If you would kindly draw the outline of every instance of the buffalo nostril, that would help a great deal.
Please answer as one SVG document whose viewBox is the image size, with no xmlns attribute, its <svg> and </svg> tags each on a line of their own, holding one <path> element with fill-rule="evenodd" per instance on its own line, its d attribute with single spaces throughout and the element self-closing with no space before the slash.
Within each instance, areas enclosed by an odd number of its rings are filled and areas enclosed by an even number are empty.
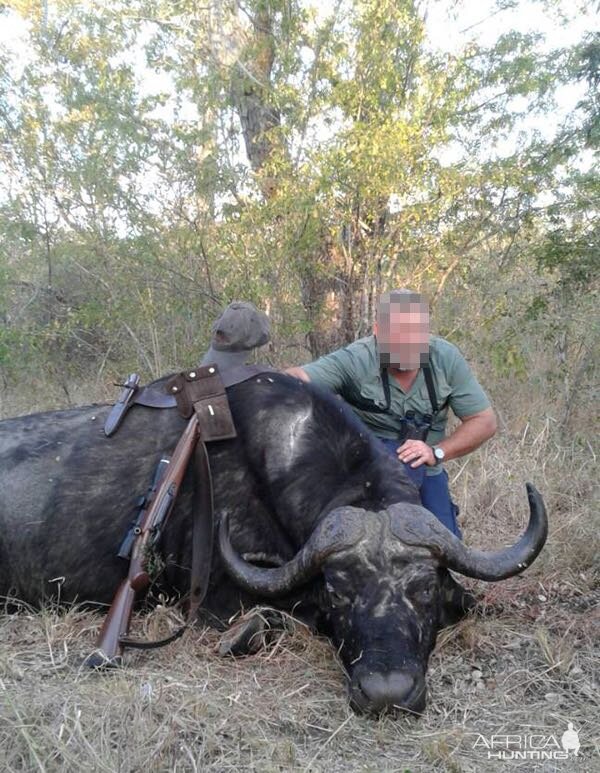
<svg viewBox="0 0 600 773">
<path fill-rule="evenodd" d="M 390 672 L 379 672 L 363 673 L 355 679 L 352 691 L 352 703 L 355 709 L 363 712 L 378 713 L 389 710 L 400 709 L 415 713 L 423 713 L 425 706 L 426 692 L 424 679 L 422 675 L 405 671 L 394 671 Z"/>
</svg>

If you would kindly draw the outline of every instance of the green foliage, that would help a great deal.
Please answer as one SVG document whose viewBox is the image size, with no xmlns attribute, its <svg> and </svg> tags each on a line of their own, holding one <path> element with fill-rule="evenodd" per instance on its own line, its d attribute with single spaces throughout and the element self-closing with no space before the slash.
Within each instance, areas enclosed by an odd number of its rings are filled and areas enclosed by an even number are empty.
<svg viewBox="0 0 600 773">
<path fill-rule="evenodd" d="M 559 313 L 555 294 L 592 292 L 598 246 L 598 179 L 584 156 L 596 146 L 598 117 L 598 38 L 592 33 L 571 49 L 549 50 L 539 35 L 508 30 L 486 47 L 472 41 L 448 54 L 432 47 L 421 5 L 413 0 L 340 0 L 321 14 L 299 0 L 253 0 L 246 4 L 110 0 L 94 5 L 65 0 L 44 5 L 20 1 L 1 11 L 8 18 L 23 18 L 28 55 L 21 59 L 8 47 L 0 53 L 0 285 L 2 291 L 0 360 L 5 376 L 47 365 L 58 373 L 107 372 L 142 365 L 151 376 L 195 359 L 206 345 L 210 323 L 221 306 L 237 296 L 250 299 L 268 310 L 276 324 L 272 360 L 284 363 L 306 360 L 369 330 L 376 296 L 385 287 L 407 283 L 428 292 L 445 320 L 446 309 L 455 308 L 447 329 L 471 348 L 477 336 L 456 322 L 469 320 L 486 343 L 489 363 L 498 373 L 524 374 L 529 355 L 519 333 Z M 558 87 L 577 83 L 584 89 L 579 107 L 552 138 L 526 128 L 515 143 L 515 133 L 529 115 L 551 116 Z M 489 301 L 493 284 L 512 288 L 517 308 Z M 450 301 L 465 292 L 475 295 L 476 317 Z M 541 3 L 544 13 L 569 12 L 562 4 Z"/>
<path fill-rule="evenodd" d="M 588 145 L 592 148 L 598 148 L 600 141 L 600 33 L 595 32 L 587 35 L 578 47 L 574 56 L 574 67 L 576 76 L 581 80 L 585 80 L 589 88 L 588 93 L 580 106 L 588 116 L 582 128 Z"/>
</svg>

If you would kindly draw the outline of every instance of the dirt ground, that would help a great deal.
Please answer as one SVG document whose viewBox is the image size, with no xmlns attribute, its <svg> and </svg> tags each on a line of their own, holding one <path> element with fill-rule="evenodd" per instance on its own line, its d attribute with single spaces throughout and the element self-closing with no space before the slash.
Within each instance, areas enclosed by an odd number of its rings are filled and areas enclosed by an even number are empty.
<svg viewBox="0 0 600 773">
<path fill-rule="evenodd" d="M 543 431 L 534 437 L 501 439 L 450 468 L 452 489 L 461 507 L 466 542 L 488 549 L 512 542 L 527 521 L 524 481 L 514 470 L 524 470 L 546 498 L 551 523 L 549 542 L 536 563 L 524 575 L 496 584 L 472 583 L 483 599 L 476 610 L 459 624 L 440 633 L 428 674 L 428 707 L 421 718 L 404 715 L 367 718 L 354 714 L 349 707 L 342 668 L 330 643 L 297 624 L 256 655 L 239 659 L 218 657 L 219 632 L 196 628 L 162 651 L 127 653 L 125 668 L 106 674 L 93 673 L 80 665 L 92 647 L 102 616 L 77 608 L 22 609 L 18 614 L 0 615 L 0 771 L 316 771 L 399 771 L 558 771 L 600 772 L 599 625 L 598 503 L 595 460 L 586 448 L 558 445 Z M 136 615 L 134 631 L 152 636 L 170 630 L 178 623 L 178 610 L 160 607 L 148 615 Z M 580 737 L 580 750 L 566 759 L 552 758 L 570 721 Z M 518 759 L 519 752 L 540 750 L 541 759 Z M 510 759 L 497 759 L 506 742 Z"/>
<path fill-rule="evenodd" d="M 354 715 L 348 705 L 342 672 L 330 644 L 300 626 L 278 637 L 270 649 L 243 659 L 219 658 L 215 651 L 220 635 L 212 630 L 191 630 L 178 642 L 159 652 L 129 654 L 124 669 L 101 676 L 80 666 L 92 645 L 101 617 L 78 610 L 27 612 L 5 618 L 0 629 L 0 708 L 0 766 L 2 770 L 85 771 L 247 770 L 384 771 L 462 771 L 499 770 L 599 771 L 599 702 L 594 670 L 597 665 L 597 615 L 599 594 L 553 580 L 522 579 L 508 581 L 490 591 L 479 612 L 441 634 L 429 671 L 429 705 L 422 719 L 405 716 L 370 719 Z M 581 746 L 578 759 L 545 761 L 489 760 L 481 737 L 537 733 L 560 738 L 570 720 L 579 732 Z M 156 634 L 173 614 L 162 610 L 136 619 L 136 627 Z"/>
</svg>

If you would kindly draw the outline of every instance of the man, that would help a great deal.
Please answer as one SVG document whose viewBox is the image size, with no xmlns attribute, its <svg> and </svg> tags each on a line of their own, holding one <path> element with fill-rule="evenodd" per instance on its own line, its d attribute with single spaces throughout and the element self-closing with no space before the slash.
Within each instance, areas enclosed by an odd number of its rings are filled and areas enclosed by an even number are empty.
<svg viewBox="0 0 600 773">
<path fill-rule="evenodd" d="M 457 536 L 462 537 L 456 521 L 458 510 L 450 498 L 447 475 L 442 462 L 465 455 L 477 448 L 496 432 L 496 419 L 487 397 L 457 347 L 444 339 L 429 335 L 429 312 L 427 302 L 418 294 L 408 290 L 395 290 L 380 297 L 373 334 L 304 366 L 289 368 L 286 372 L 305 381 L 312 381 L 330 389 L 344 398 L 359 417 L 404 465 L 407 472 L 419 488 L 423 505 Z M 449 407 L 462 422 L 450 436 L 445 436 Z"/>
<path fill-rule="evenodd" d="M 266 314 L 258 310 L 252 303 L 243 301 L 232 301 L 212 325 L 212 336 L 210 346 L 202 358 L 200 365 L 216 364 L 221 371 L 245 364 L 255 348 L 262 346 L 270 340 L 270 321 Z"/>
</svg>

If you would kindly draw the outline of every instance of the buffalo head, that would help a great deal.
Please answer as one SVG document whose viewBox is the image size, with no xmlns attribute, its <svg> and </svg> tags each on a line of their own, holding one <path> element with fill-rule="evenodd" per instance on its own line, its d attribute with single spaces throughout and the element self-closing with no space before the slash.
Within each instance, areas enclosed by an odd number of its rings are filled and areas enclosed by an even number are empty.
<svg viewBox="0 0 600 773">
<path fill-rule="evenodd" d="M 545 543 L 547 532 L 547 518 L 542 498 L 532 485 L 527 484 L 531 518 L 526 531 L 515 545 L 498 551 L 486 552 L 466 547 L 428 511 L 417 505 L 405 503 L 394 504 L 379 512 L 370 512 L 350 506 L 336 508 L 322 517 L 307 542 L 289 562 L 276 568 L 258 567 L 242 559 L 233 548 L 229 539 L 226 517 L 221 523 L 220 548 L 228 572 L 240 586 L 257 595 L 276 598 L 319 576 L 324 580 L 321 596 L 322 605 L 329 618 L 331 634 L 348 674 L 352 706 L 361 711 L 374 712 L 397 708 L 419 713 L 424 710 L 426 697 L 425 675 L 429 656 L 434 646 L 443 611 L 442 579 L 448 569 L 469 577 L 489 581 L 501 580 L 521 572 L 532 563 Z"/>
</svg>

